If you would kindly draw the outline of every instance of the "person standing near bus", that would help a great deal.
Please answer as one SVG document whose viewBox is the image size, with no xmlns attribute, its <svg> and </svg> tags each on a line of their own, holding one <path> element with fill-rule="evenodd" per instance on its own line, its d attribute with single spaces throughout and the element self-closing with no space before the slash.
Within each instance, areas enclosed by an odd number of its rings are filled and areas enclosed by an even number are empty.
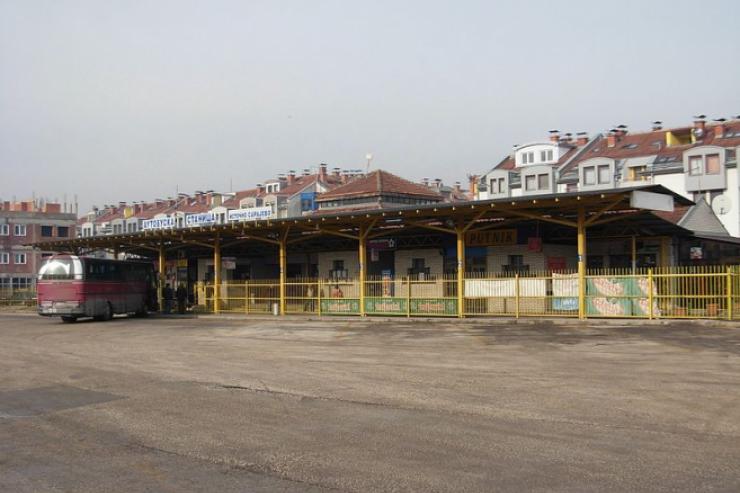
<svg viewBox="0 0 740 493">
<path fill-rule="evenodd" d="M 169 283 L 167 283 L 163 289 L 163 294 L 164 310 L 163 310 L 165 314 L 170 314 L 172 307 L 173 295 L 173 291 Z"/>
<path fill-rule="evenodd" d="M 186 303 L 188 294 L 185 285 L 181 282 L 178 286 L 175 294 L 177 301 L 177 309 L 179 314 L 185 314 L 186 308 Z"/>
</svg>

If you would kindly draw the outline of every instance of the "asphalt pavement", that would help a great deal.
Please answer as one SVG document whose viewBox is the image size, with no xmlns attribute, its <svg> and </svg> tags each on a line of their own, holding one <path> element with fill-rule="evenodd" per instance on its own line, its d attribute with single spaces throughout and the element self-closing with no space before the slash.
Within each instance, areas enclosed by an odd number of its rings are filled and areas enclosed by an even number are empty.
<svg viewBox="0 0 740 493">
<path fill-rule="evenodd" d="M 105 491 L 301 492 L 306 491 L 740 491 L 740 328 L 725 324 L 717 327 L 678 322 L 665 326 L 591 322 L 587 325 L 542 323 L 514 324 L 458 321 L 352 320 L 181 318 L 126 319 L 68 324 L 32 315 L 0 313 L 0 492 Z"/>
</svg>

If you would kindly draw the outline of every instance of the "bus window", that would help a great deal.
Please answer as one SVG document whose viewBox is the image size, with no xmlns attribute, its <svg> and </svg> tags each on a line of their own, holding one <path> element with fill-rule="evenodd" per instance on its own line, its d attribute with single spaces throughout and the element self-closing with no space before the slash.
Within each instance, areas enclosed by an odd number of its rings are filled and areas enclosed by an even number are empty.
<svg viewBox="0 0 740 493">
<path fill-rule="evenodd" d="M 52 258 L 46 260 L 39 271 L 39 280 L 66 280 L 81 279 L 82 269 L 79 259 L 68 257 Z"/>
</svg>

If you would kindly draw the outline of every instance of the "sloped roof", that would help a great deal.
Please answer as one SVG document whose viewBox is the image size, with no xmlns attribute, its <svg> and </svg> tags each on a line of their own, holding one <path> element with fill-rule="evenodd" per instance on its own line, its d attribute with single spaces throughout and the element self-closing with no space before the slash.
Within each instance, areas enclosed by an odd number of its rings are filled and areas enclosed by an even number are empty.
<svg viewBox="0 0 740 493">
<path fill-rule="evenodd" d="M 620 160 L 645 156 L 655 156 L 654 162 L 680 162 L 684 151 L 694 147 L 709 145 L 714 145 L 727 148 L 734 148 L 740 145 L 740 120 L 733 120 L 722 124 L 724 128 L 723 138 L 717 138 L 717 129 L 720 124 L 706 124 L 703 138 L 692 144 L 666 146 L 666 132 L 671 132 L 675 134 L 685 134 L 691 132 L 692 127 L 681 127 L 626 134 L 618 137 L 614 146 L 609 148 L 609 138 L 604 138 L 596 140 L 588 151 L 581 154 L 571 161 L 562 173 L 575 169 L 580 162 L 591 158 L 602 157 Z"/>
<path fill-rule="evenodd" d="M 428 198 L 434 200 L 442 200 L 442 195 L 435 191 L 431 190 L 427 187 L 410 181 L 383 170 L 376 170 L 362 177 L 353 180 L 321 195 L 317 200 L 322 201 L 340 198 L 364 196 L 379 196 L 383 194 L 413 195 L 417 197 Z"/>
<path fill-rule="evenodd" d="M 728 236 L 729 233 L 704 198 L 701 197 L 696 200 L 696 204 L 692 206 L 678 224 L 683 227 L 697 233 L 718 236 Z"/>
</svg>

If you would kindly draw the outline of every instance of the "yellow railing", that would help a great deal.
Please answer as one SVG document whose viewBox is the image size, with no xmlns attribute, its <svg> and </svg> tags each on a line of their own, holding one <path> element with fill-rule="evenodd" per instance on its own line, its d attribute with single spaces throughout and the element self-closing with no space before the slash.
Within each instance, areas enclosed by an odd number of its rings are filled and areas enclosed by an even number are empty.
<svg viewBox="0 0 740 493">
<path fill-rule="evenodd" d="M 220 311 L 250 314 L 280 313 L 280 303 L 284 302 L 284 314 L 330 315 L 439 316 L 457 316 L 459 303 L 463 304 L 463 315 L 474 317 L 496 316 L 511 317 L 579 317 L 579 279 L 576 271 L 559 272 L 487 273 L 467 273 L 462 283 L 463 297 L 459 293 L 456 275 L 420 276 L 368 276 L 364 285 L 364 299 L 359 279 L 287 279 L 283 300 L 280 295 L 280 280 L 272 279 L 222 283 L 218 297 Z M 586 273 L 584 294 L 585 318 L 602 318 L 606 317 L 651 319 L 678 318 L 740 319 L 740 267 L 711 266 L 645 269 L 606 269 L 590 270 Z M 214 311 L 214 285 L 201 283 L 196 290 L 200 306 L 207 311 Z"/>
<path fill-rule="evenodd" d="M 24 288 L 6 289 L 0 289 L 0 307 L 5 306 L 23 306 L 30 307 L 36 305 L 36 290 L 33 288 Z"/>
</svg>

